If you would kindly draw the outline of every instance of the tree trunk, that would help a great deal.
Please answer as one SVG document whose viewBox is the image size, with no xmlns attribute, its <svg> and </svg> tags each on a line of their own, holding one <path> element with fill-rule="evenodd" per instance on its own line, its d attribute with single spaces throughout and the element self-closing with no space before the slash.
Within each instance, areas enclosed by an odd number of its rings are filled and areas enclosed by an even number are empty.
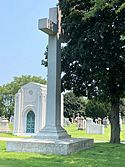
<svg viewBox="0 0 125 167">
<path fill-rule="evenodd" d="M 114 97 L 116 96 L 112 97 L 111 102 L 111 134 L 110 143 L 120 143 L 120 131 L 119 116 L 119 108 L 120 98 L 118 97 Z"/>
</svg>

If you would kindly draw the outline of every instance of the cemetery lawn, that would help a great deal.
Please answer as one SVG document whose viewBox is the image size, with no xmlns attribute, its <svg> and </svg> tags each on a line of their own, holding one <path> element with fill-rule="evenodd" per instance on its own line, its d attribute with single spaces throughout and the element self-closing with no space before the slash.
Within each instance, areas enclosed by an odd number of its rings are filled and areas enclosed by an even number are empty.
<svg viewBox="0 0 125 167">
<path fill-rule="evenodd" d="M 106 127 L 104 130 L 105 131 L 104 134 L 86 134 L 86 131 L 84 130 L 79 130 L 77 129 L 77 125 L 75 124 L 71 124 L 70 126 L 66 126 L 65 128 L 69 135 L 70 133 L 71 137 L 76 138 L 93 138 L 95 142 L 101 141 L 105 142 L 109 142 L 110 140 L 110 130 L 111 132 L 110 127 L 109 125 L 107 129 Z M 125 124 L 123 124 L 123 130 L 122 130 L 120 135 L 121 141 L 125 141 Z"/>
<path fill-rule="evenodd" d="M 125 167 L 125 144 L 109 144 L 108 141 L 109 141 L 110 137 L 110 127 L 106 128 L 105 130 L 105 134 L 101 135 L 94 135 L 86 134 L 86 131 L 82 130 L 77 130 L 77 128 L 76 124 L 72 124 L 72 125 L 65 127 L 65 128 L 72 137 L 95 138 L 93 139 L 96 141 L 100 141 L 99 143 L 95 143 L 93 148 L 86 150 L 84 150 L 74 154 L 66 156 L 56 155 L 47 155 L 36 153 L 24 153 L 6 152 L 6 142 L 4 141 L 0 141 L 0 167 L 30 167 L 58 167 L 56 166 L 63 167 L 113 167 Z M 121 133 L 121 140 L 125 142 L 125 125 L 123 125 L 123 130 Z M 8 134 L 0 133 L 0 137 L 15 137 L 12 133 Z M 103 141 L 104 142 L 102 144 L 101 141 Z"/>
<path fill-rule="evenodd" d="M 77 125 L 75 124 L 71 124 L 70 126 L 66 126 L 65 128 L 67 131 L 69 135 L 70 133 L 71 137 L 76 138 L 93 138 L 95 142 L 101 141 L 105 142 L 109 142 L 110 138 L 110 126 L 107 128 L 105 128 L 105 133 L 103 134 L 86 134 L 86 131 L 84 130 L 79 130 L 77 129 Z M 30 137 L 19 136 L 15 136 L 11 133 L 0 133 L 0 137 L 16 138 L 28 138 Z M 123 130 L 121 132 L 121 141 L 125 141 L 125 124 L 123 124 Z"/>
<path fill-rule="evenodd" d="M 10 131 L 10 133 L 0 133 L 0 137 L 11 138 L 30 138 L 27 136 L 17 136 L 13 135 Z"/>
<path fill-rule="evenodd" d="M 94 144 L 94 147 L 90 149 L 81 151 L 77 153 L 75 153 L 71 155 L 66 156 L 54 155 L 46 155 L 35 153 L 22 153 L 6 152 L 5 148 L 6 142 L 4 141 L 0 141 L 0 167 L 47 167 L 94 167 L 125 167 L 125 145 L 123 144 L 116 144 L 102 143 L 98 143 Z"/>
<path fill-rule="evenodd" d="M 11 124 L 9 124 L 10 132 L 8 133 L 0 133 L 0 137 L 14 138 L 25 138 L 22 136 L 16 136 L 12 134 L 13 129 L 13 125 Z"/>
</svg>

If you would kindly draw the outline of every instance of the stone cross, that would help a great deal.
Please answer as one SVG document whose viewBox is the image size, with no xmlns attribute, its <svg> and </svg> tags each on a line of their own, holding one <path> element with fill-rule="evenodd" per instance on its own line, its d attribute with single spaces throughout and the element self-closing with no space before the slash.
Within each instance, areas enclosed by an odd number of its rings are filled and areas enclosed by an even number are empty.
<svg viewBox="0 0 125 167">
<path fill-rule="evenodd" d="M 61 21 L 61 17 L 59 9 L 56 7 L 54 8 L 50 8 L 49 11 L 49 19 L 46 18 L 42 19 L 39 20 L 38 25 L 39 30 L 43 31 L 44 32 L 49 35 L 48 44 L 48 74 L 47 93 L 47 103 L 46 120 L 45 127 L 38 133 L 37 138 L 46 139 L 63 139 L 71 137 L 67 134 L 67 133 L 61 126 L 61 53 L 60 55 L 61 48 L 60 35 L 61 31 L 61 27 L 60 25 Z"/>
</svg>

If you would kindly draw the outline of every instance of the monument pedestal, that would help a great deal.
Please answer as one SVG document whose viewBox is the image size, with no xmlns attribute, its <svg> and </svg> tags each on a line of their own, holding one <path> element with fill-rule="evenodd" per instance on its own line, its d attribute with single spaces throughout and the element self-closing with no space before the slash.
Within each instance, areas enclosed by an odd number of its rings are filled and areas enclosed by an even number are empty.
<svg viewBox="0 0 125 167">
<path fill-rule="evenodd" d="M 88 149 L 93 146 L 93 139 L 77 138 L 70 138 L 68 139 L 54 140 L 50 139 L 52 140 L 42 139 L 44 140 L 36 139 L 19 139 L 16 141 L 7 141 L 7 151 L 16 152 L 33 152 L 47 154 L 51 154 L 66 155 L 71 154 L 77 152 L 81 150 Z"/>
<path fill-rule="evenodd" d="M 35 137 L 37 139 L 52 139 L 57 140 L 70 138 L 71 136 L 67 133 L 65 129 L 60 126 L 55 126 L 57 127 L 46 127 L 41 130 Z"/>
</svg>

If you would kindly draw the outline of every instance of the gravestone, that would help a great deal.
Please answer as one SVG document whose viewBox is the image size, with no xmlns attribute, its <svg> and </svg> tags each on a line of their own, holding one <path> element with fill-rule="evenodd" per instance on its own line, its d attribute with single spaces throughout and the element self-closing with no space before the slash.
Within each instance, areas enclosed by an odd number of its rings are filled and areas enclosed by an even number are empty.
<svg viewBox="0 0 125 167">
<path fill-rule="evenodd" d="M 104 125 L 97 124 L 93 122 L 92 124 L 87 124 L 86 129 L 86 133 L 89 134 L 104 134 Z"/>
<path fill-rule="evenodd" d="M 7 144 L 7 151 L 28 152 L 37 152 L 49 154 L 58 154 L 65 155 L 69 154 L 85 149 L 87 149 L 93 146 L 93 139 L 75 138 L 71 138 L 71 136 L 67 134 L 67 133 L 63 127 L 62 129 L 61 122 L 61 57 L 60 53 L 61 49 L 61 44 L 60 35 L 61 29 L 60 25 L 61 21 L 61 17 L 59 9 L 57 7 L 53 8 L 50 8 L 49 17 L 49 19 L 43 19 L 39 20 L 39 24 L 38 25 L 40 30 L 48 34 L 49 35 L 48 54 L 48 73 L 47 94 L 47 104 L 46 117 L 45 126 L 37 135 L 34 139 L 24 139 L 17 142 L 8 141 Z"/>
<path fill-rule="evenodd" d="M 87 134 L 104 134 L 104 125 L 99 125 L 101 124 L 92 123 L 94 124 L 87 124 L 86 130 Z"/>
<path fill-rule="evenodd" d="M 103 124 L 105 128 L 107 128 L 109 124 L 109 119 L 106 117 L 104 117 L 103 120 Z"/>
<path fill-rule="evenodd" d="M 125 116 L 123 116 L 123 121 L 122 121 L 124 125 L 125 123 Z"/>
<path fill-rule="evenodd" d="M 88 117 L 87 116 L 86 121 L 87 126 L 89 124 L 93 124 L 93 119 Z"/>
<path fill-rule="evenodd" d="M 98 123 L 98 119 L 96 117 L 95 122 L 97 125 Z"/>
<path fill-rule="evenodd" d="M 72 123 L 69 121 L 69 118 L 65 118 L 64 116 L 64 124 L 62 125 L 67 126 L 68 126 Z"/>
<path fill-rule="evenodd" d="M 78 112 L 76 119 L 75 117 L 75 122 L 78 122 L 79 117 L 80 119 L 80 114 Z"/>
<path fill-rule="evenodd" d="M 89 134 L 104 134 L 104 125 L 103 125 L 96 123 L 93 122 L 93 119 L 89 118 L 86 118 L 86 122 L 87 120 L 86 125 L 86 133 Z"/>
<path fill-rule="evenodd" d="M 71 118 L 71 122 L 73 123 L 77 122 L 75 120 L 75 114 L 73 112 L 73 117 Z"/>
<path fill-rule="evenodd" d="M 77 120 L 77 122 L 78 130 L 82 130 L 86 129 L 86 119 L 85 121 L 84 117 L 79 117 Z"/>
<path fill-rule="evenodd" d="M 11 115 L 10 120 L 10 124 L 13 124 L 14 122 L 14 117 L 15 116 Z"/>
<path fill-rule="evenodd" d="M 97 123 L 101 125 L 101 123 L 102 119 L 99 117 L 97 118 L 98 122 Z"/>
<path fill-rule="evenodd" d="M 0 117 L 0 133 L 6 133 L 10 132 L 9 123 L 9 121 L 4 117 Z"/>
</svg>

